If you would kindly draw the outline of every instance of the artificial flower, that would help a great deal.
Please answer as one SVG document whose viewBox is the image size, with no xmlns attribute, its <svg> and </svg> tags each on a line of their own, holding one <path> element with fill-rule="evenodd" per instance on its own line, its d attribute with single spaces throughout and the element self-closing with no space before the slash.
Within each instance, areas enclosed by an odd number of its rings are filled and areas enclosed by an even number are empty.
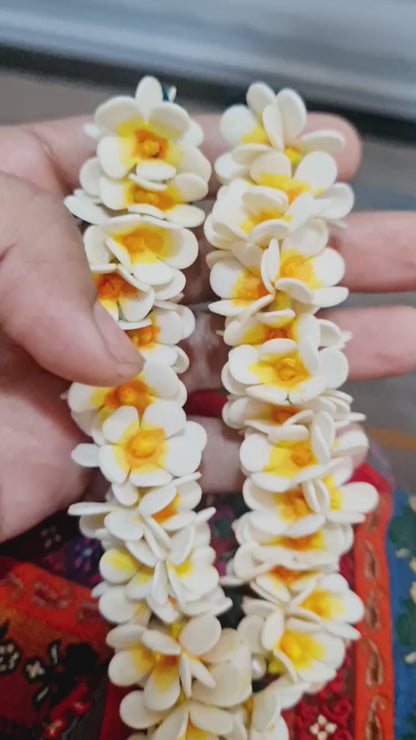
<svg viewBox="0 0 416 740">
<path fill-rule="evenodd" d="M 202 491 L 197 481 L 199 474 L 192 474 L 183 478 L 179 478 L 163 487 L 144 489 L 138 489 L 134 486 L 124 487 L 113 486 L 105 502 L 82 502 L 73 504 L 69 510 L 69 514 L 81 517 L 80 527 L 83 532 L 87 532 L 89 537 L 106 541 L 109 535 L 121 541 L 139 541 L 143 536 L 150 548 L 154 545 L 155 539 L 161 546 L 170 547 L 169 534 L 187 526 L 205 521 L 213 514 L 213 509 L 202 510 L 197 513 L 192 509 L 201 501 Z"/>
<path fill-rule="evenodd" d="M 150 737 L 154 740 L 219 740 L 227 737 L 232 730 L 234 721 L 233 714 L 229 710 L 220 709 L 215 706 L 192 700 L 186 700 L 179 703 L 172 711 L 160 712 L 149 710 L 144 706 L 143 691 L 134 691 L 126 695 L 120 704 L 120 711 L 123 722 L 128 726 L 135 729 L 146 730 L 151 734 L 134 734 L 129 740 L 143 740 Z"/>
<path fill-rule="evenodd" d="M 216 682 L 211 671 L 213 665 L 220 663 L 227 673 L 227 663 L 241 644 L 235 631 L 229 629 L 222 631 L 220 622 L 215 616 L 204 615 L 179 621 L 167 626 L 154 620 L 146 627 L 134 625 L 123 625 L 112 630 L 107 637 L 107 643 L 117 651 L 110 663 L 109 675 L 114 684 L 121 686 L 130 686 L 139 682 L 144 688 L 144 701 L 147 708 L 162 711 L 172 708 L 179 698 L 181 690 L 188 699 L 192 697 L 195 680 L 210 688 L 215 688 Z M 220 673 L 216 680 L 224 681 L 224 677 Z"/>
<path fill-rule="evenodd" d="M 284 88 L 276 96 L 271 88 L 263 83 L 253 83 L 248 89 L 246 98 L 247 105 L 235 105 L 225 111 L 221 119 L 220 126 L 222 136 L 232 148 L 232 152 L 228 152 L 217 159 L 215 166 L 217 177 L 224 183 L 235 177 L 248 175 L 250 166 L 261 153 L 274 150 L 282 152 L 296 165 L 306 153 L 314 150 L 335 154 L 341 150 L 344 144 L 344 138 L 338 131 L 328 130 L 305 132 L 307 113 L 303 100 L 294 90 Z"/>
<path fill-rule="evenodd" d="M 235 526 L 236 536 L 240 546 L 235 553 L 233 567 L 237 578 L 245 581 L 250 580 L 261 574 L 271 571 L 275 567 L 296 571 L 308 571 L 325 568 L 332 568 L 337 562 L 340 556 L 351 548 L 353 541 L 353 532 L 350 525 L 335 525 L 326 523 L 317 531 L 309 535 L 302 537 L 275 536 L 256 527 L 250 517 L 243 516 L 242 523 L 238 521 Z"/>
<path fill-rule="evenodd" d="M 186 389 L 170 366 L 153 360 L 146 360 L 141 373 L 132 380 L 116 387 L 96 387 L 79 383 L 73 383 L 70 387 L 66 398 L 74 419 L 86 433 L 92 433 L 95 425 L 94 421 L 97 415 L 99 424 L 109 415 L 122 406 L 133 406 L 141 416 L 149 406 L 159 400 L 167 400 L 176 402 L 180 407 L 186 403 Z"/>
<path fill-rule="evenodd" d="M 80 172 L 80 180 L 83 190 L 79 193 L 66 199 L 67 206 L 73 214 L 88 222 L 102 224 L 115 212 L 127 211 L 167 219 L 189 228 L 199 226 L 204 221 L 204 211 L 190 203 L 205 198 L 209 189 L 206 181 L 196 174 L 188 173 L 178 174 L 167 182 L 144 182 L 138 175 L 132 174 L 118 180 L 109 177 L 102 171 L 97 158 L 92 158 L 85 163 Z M 89 217 L 84 200 L 86 196 L 94 206 Z M 102 204 L 103 208 L 97 210 L 97 203 Z"/>
<path fill-rule="evenodd" d="M 227 736 L 227 740 L 289 740 L 288 728 L 281 714 L 281 710 L 291 707 L 298 702 L 307 686 L 299 682 L 295 683 L 283 682 L 283 677 L 274 681 L 264 689 L 255 693 L 247 702 L 233 710 L 235 718 L 233 731 Z"/>
<path fill-rule="evenodd" d="M 164 181 L 173 177 L 179 172 L 192 172 L 207 181 L 210 176 L 211 169 L 208 161 L 197 148 L 202 140 L 201 128 L 191 120 L 185 110 L 171 101 L 164 101 L 162 87 L 156 79 L 151 77 L 145 77 L 139 82 L 135 97 L 118 96 L 99 106 L 95 114 L 94 123 L 99 132 L 97 154 L 101 167 L 108 176 L 114 178 L 121 178 L 134 169 L 135 173 L 145 181 Z"/>
<path fill-rule="evenodd" d="M 182 409 L 175 401 L 157 401 L 146 408 L 140 417 L 135 406 L 122 406 L 103 421 L 102 428 L 102 435 L 96 444 L 80 444 L 73 453 L 73 457 L 79 464 L 91 467 L 99 466 L 105 477 L 112 483 L 121 485 L 127 481 L 138 486 L 158 486 L 167 484 L 176 476 L 183 476 L 192 473 L 198 468 L 206 441 L 206 434 L 202 427 L 194 422 L 188 422 Z"/>
<path fill-rule="evenodd" d="M 171 222 L 146 215 L 127 214 L 113 218 L 101 226 L 105 241 L 105 245 L 119 262 L 139 280 L 152 286 L 162 285 L 171 282 L 176 270 L 188 267 L 195 261 L 198 251 L 198 244 L 195 236 L 191 231 Z"/>
<path fill-rule="evenodd" d="M 338 221 L 349 213 L 353 204 L 352 192 L 348 185 L 341 183 L 334 184 L 337 172 L 335 161 L 327 154 L 315 152 L 307 155 L 292 175 L 292 167 L 289 159 L 282 154 L 266 154 L 259 157 L 251 169 L 251 180 L 237 179 L 222 188 L 219 192 L 205 231 L 208 240 L 221 249 L 229 249 L 234 242 L 241 241 L 264 248 L 268 247 L 272 239 L 280 239 L 304 226 L 306 222 L 317 217 L 330 221 Z M 319 276 L 328 277 L 330 270 L 322 259 L 316 263 L 318 285 L 311 287 L 320 287 Z M 343 265 L 342 259 L 335 252 L 331 259 L 337 269 L 336 260 Z M 290 266 L 293 270 L 293 257 Z"/>
<path fill-rule="evenodd" d="M 155 292 L 148 286 L 138 281 L 126 270 L 119 266 L 111 265 L 109 270 L 104 269 L 95 271 L 93 275 L 97 292 L 97 297 L 100 303 L 116 321 L 120 320 L 136 322 L 144 319 L 153 306 L 155 298 Z"/>
<path fill-rule="evenodd" d="M 146 600 L 153 612 L 155 603 L 162 607 L 168 603 L 169 596 L 173 596 L 180 605 L 199 600 L 214 591 L 218 584 L 218 573 L 213 564 L 215 560 L 215 551 L 208 545 L 210 537 L 208 524 L 198 522 L 197 526 L 189 526 L 174 534 L 170 539 L 169 546 L 165 546 L 154 540 L 151 547 L 143 540 L 126 542 L 125 547 L 115 540 L 113 545 L 108 548 L 100 560 L 100 572 L 105 581 L 111 585 L 124 587 L 124 598 L 131 603 L 132 617 L 135 613 L 134 602 Z M 104 601 L 103 611 L 107 615 L 111 613 L 112 593 L 105 590 L 101 597 Z M 110 621 L 119 622 L 119 614 L 115 609 Z M 120 597 L 118 592 L 114 595 L 118 601 Z"/>
<path fill-rule="evenodd" d="M 263 604 L 259 604 L 259 614 L 252 613 L 240 622 L 238 632 L 254 655 L 258 654 L 266 657 L 268 673 L 278 675 L 288 674 L 294 682 L 299 680 L 313 683 L 326 682 L 335 677 L 337 668 L 342 664 L 345 654 L 345 645 L 342 639 L 327 632 L 320 623 L 287 616 L 284 610 L 276 607 L 264 618 L 263 613 Z"/>
<path fill-rule="evenodd" d="M 319 332 L 311 336 L 308 332 L 309 322 L 305 316 L 306 321 L 300 320 L 297 326 L 297 340 L 280 338 L 272 339 L 259 346 L 243 345 L 235 347 L 230 351 L 226 370 L 223 375 L 223 381 L 229 391 L 237 395 L 242 395 L 242 387 L 250 397 L 280 405 L 288 400 L 295 405 L 306 402 L 328 389 L 336 388 L 344 382 L 348 373 L 348 363 L 341 351 L 333 347 L 318 350 L 320 338 Z M 231 383 L 226 382 L 231 378 Z"/>
<path fill-rule="evenodd" d="M 348 483 L 353 473 L 354 466 L 352 457 L 348 455 L 334 458 L 329 465 L 324 476 L 313 481 L 305 481 L 302 485 L 303 494 L 306 502 L 311 511 L 323 516 L 330 522 L 342 524 L 355 524 L 363 522 L 366 514 L 370 513 L 377 505 L 379 497 L 376 488 L 372 485 L 363 481 Z"/>
<path fill-rule="evenodd" d="M 188 307 L 166 302 L 158 302 L 158 304 L 147 316 L 147 323 L 144 327 L 140 323 L 137 327 L 120 322 L 120 326 L 126 330 L 127 335 L 133 343 L 144 361 L 151 360 L 171 367 L 178 373 L 184 372 L 190 363 L 183 349 L 176 345 L 191 335 L 195 326 L 195 321 L 193 313 Z"/>
<path fill-rule="evenodd" d="M 283 493 L 303 482 L 323 474 L 329 462 L 334 438 L 334 425 L 330 416 L 324 412 L 320 412 L 314 417 L 309 428 L 299 424 L 275 427 L 268 437 L 258 432 L 248 432 L 240 450 L 240 459 L 244 470 L 256 486 L 275 493 Z"/>
</svg>

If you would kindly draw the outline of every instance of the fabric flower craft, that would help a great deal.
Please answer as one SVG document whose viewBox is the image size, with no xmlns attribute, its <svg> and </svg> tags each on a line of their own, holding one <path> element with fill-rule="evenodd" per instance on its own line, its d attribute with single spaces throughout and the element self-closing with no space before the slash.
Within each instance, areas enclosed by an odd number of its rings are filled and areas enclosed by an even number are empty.
<svg viewBox="0 0 416 740">
<path fill-rule="evenodd" d="M 107 636 L 114 653 L 109 666 L 110 681 L 131 689 L 121 701 L 120 716 L 136 740 L 288 740 L 288 728 L 280 713 L 334 678 L 350 641 L 357 640 L 365 606 L 340 574 L 340 558 L 353 546 L 354 528 L 377 505 L 378 493 L 368 482 L 350 482 L 356 459 L 367 451 L 367 436 L 353 425 L 365 418 L 352 408 L 352 398 L 341 389 L 349 369 L 343 352 L 350 336 L 319 312 L 346 299 L 343 258 L 331 244 L 331 227 L 347 216 L 354 202 L 351 187 L 338 181 L 334 156 L 343 146 L 343 136 L 333 131 L 309 132 L 304 102 L 288 88 L 276 94 L 266 85 L 255 82 L 247 91 L 247 105 L 234 106 L 222 116 L 221 131 L 232 149 L 216 161 L 216 173 L 223 184 L 203 229 L 213 250 L 207 257 L 211 286 L 218 299 L 209 308 L 225 320 L 220 335 L 230 350 L 221 378 L 229 395 L 222 412 L 225 423 L 241 434 L 240 461 L 245 480 L 241 489 L 246 510 L 232 525 L 237 545 L 220 578 L 209 523 L 216 509 L 203 507 L 199 468 L 207 437 L 203 426 L 185 418 L 186 388 L 177 376 L 189 368 L 189 358 L 180 344 L 194 331 L 195 317 L 181 302 L 186 280 L 184 271 L 197 260 L 198 242 L 191 229 L 203 223 L 204 211 L 195 203 L 207 196 L 211 166 L 199 150 L 203 131 L 175 101 L 174 89 L 165 94 L 157 79 L 144 77 L 134 97 L 120 96 L 100 106 L 87 130 L 96 142 L 96 154 L 81 167 L 79 188 L 65 200 L 68 208 L 82 223 L 85 255 L 96 285 L 97 299 L 131 341 L 145 364 L 137 377 L 109 389 L 74 382 L 65 396 L 74 419 L 92 441 L 76 446 L 72 458 L 81 465 L 99 470 L 109 482 L 105 500 L 74 503 L 69 512 L 79 517 L 82 534 L 98 540 L 103 550 L 99 568 L 102 580 L 93 591 L 103 617 L 115 626 Z M 230 587 L 244 588 L 241 623 L 229 627 Z"/>
</svg>

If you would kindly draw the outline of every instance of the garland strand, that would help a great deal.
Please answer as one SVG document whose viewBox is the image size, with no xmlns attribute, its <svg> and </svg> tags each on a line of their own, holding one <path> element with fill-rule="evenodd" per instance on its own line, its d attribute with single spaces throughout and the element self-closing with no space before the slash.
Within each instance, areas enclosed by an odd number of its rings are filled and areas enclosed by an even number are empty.
<svg viewBox="0 0 416 740">
<path fill-rule="evenodd" d="M 207 238 L 216 249 L 209 257 L 212 287 L 221 299 L 210 308 L 225 317 L 224 341 L 232 347 L 222 378 L 230 396 L 224 411 L 225 422 L 245 435 L 240 458 L 247 479 L 242 493 L 249 510 L 234 526 L 239 546 L 224 583 L 220 586 L 208 522 L 215 509 L 199 509 L 202 494 L 197 473 L 206 439 L 203 428 L 185 417 L 186 389 L 178 377 L 190 363 L 179 343 L 194 331 L 193 313 L 179 303 L 186 282 L 182 271 L 196 260 L 199 245 L 191 229 L 203 223 L 203 210 L 191 204 L 207 196 L 211 167 L 199 149 L 203 131 L 174 100 L 176 91 L 170 90 L 165 100 L 159 81 L 147 76 L 140 81 L 134 98 L 121 95 L 100 106 L 86 132 L 97 141 L 96 155 L 80 169 L 80 189 L 65 200 L 72 213 L 88 225 L 83 232 L 85 251 L 101 303 L 138 348 L 144 369 L 134 380 L 112 389 L 73 384 L 67 396 L 73 418 L 93 442 L 78 445 L 72 456 L 80 465 L 99 468 L 110 485 L 104 501 L 73 504 L 69 513 L 79 516 L 82 533 L 100 540 L 104 550 L 100 563 L 102 582 L 95 591 L 102 615 L 116 626 L 107 635 L 115 654 L 109 665 L 109 677 L 117 686 L 134 687 L 121 702 L 121 718 L 135 732 L 129 740 L 215 740 L 285 740 L 289 732 L 279 712 L 331 679 L 344 657 L 346 643 L 359 635 L 352 625 L 362 617 L 363 605 L 337 571 L 339 556 L 353 544 L 352 528 L 378 501 L 372 486 L 347 483 L 352 471 L 352 456 L 366 447 L 365 435 L 348 427 L 362 416 L 350 412 L 351 398 L 337 389 L 346 380 L 347 364 L 341 350 L 349 338 L 330 322 L 316 317 L 316 311 L 344 300 L 347 290 L 336 286 L 343 274 L 343 260 L 328 245 L 328 225 L 343 218 L 353 205 L 350 187 L 336 182 L 336 165 L 331 155 L 343 144 L 337 132 L 303 133 L 306 115 L 302 100 L 290 90 L 275 94 L 261 83 L 248 88 L 248 106 L 234 106 L 222 116 L 222 134 L 234 148 L 215 163 L 218 177 L 225 184 L 205 225 Z M 223 628 L 218 617 L 233 605 L 221 586 L 249 584 L 256 597 L 243 599 L 244 617 L 237 629 Z M 253 680 L 265 679 L 262 689 L 253 694 Z"/>
</svg>

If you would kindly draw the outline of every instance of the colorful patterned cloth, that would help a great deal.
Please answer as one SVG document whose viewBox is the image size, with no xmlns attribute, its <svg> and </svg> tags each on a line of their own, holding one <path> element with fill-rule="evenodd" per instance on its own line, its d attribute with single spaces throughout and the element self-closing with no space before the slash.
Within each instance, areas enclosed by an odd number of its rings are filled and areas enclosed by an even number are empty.
<svg viewBox="0 0 416 740">
<path fill-rule="evenodd" d="M 118 719 L 118 706 L 122 692 L 106 684 L 105 671 L 108 654 L 105 644 L 106 625 L 102 621 L 88 591 L 98 580 L 99 545 L 79 535 L 76 523 L 62 513 L 45 522 L 30 533 L 0 547 L 0 740 L 45 740 L 54 738 L 84 740 L 124 740 L 129 734 Z M 376 448 L 369 461 L 358 470 L 354 479 L 371 481 L 380 492 L 380 506 L 357 530 L 354 548 L 342 561 L 342 572 L 367 605 L 366 616 L 361 626 L 362 640 L 350 648 L 344 665 L 330 684 L 316 696 L 308 696 L 293 710 L 286 713 L 292 740 L 416 740 L 416 604 L 410 593 L 416 559 L 416 513 L 404 491 L 395 491 L 391 473 Z M 212 523 L 214 545 L 218 554 L 218 567 L 222 572 L 235 547 L 231 523 L 244 510 L 240 495 L 215 500 L 218 511 Z M 191 405 L 193 412 L 206 411 L 206 401 L 200 398 Z M 221 404 L 214 405 L 211 398 L 211 415 L 217 415 Z M 238 602 L 229 620 L 238 620 Z"/>
</svg>

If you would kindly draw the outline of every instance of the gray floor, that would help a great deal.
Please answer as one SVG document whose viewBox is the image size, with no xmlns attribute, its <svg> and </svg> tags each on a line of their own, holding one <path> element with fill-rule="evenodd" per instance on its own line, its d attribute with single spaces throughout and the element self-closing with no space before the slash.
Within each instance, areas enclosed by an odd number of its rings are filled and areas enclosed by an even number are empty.
<svg viewBox="0 0 416 740">
<path fill-rule="evenodd" d="M 416 489 L 416 465 L 412 464 L 416 446 L 416 372 L 405 377 L 349 384 L 356 399 L 356 406 L 367 414 L 369 426 L 381 430 L 390 429 L 402 434 L 395 440 L 390 438 L 385 441 L 399 482 L 412 492 Z M 13 123 L 91 112 L 98 103 L 114 93 L 114 89 L 76 83 L 64 83 L 4 72 L 0 74 L 0 123 Z M 377 139 L 367 138 L 364 143 L 364 156 L 363 165 L 355 181 L 357 207 L 361 210 L 369 208 L 380 209 L 416 209 L 416 147 Z M 355 296 L 349 300 L 353 305 L 399 303 L 416 305 L 416 292 L 400 295 L 389 295 Z"/>
</svg>

